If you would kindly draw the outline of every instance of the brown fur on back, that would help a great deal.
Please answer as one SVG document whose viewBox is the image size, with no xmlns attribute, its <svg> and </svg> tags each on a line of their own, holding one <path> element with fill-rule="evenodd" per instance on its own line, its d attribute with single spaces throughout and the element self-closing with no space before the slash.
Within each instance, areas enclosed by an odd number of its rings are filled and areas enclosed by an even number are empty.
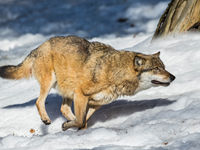
<svg viewBox="0 0 200 150">
<path fill-rule="evenodd" d="M 109 96 L 113 99 L 120 95 L 128 94 L 129 95 L 133 94 L 137 84 L 136 80 L 137 80 L 136 74 L 133 68 L 133 63 L 134 53 L 129 52 L 125 51 L 118 51 L 108 45 L 102 43 L 96 42 L 90 42 L 84 39 L 72 36 L 68 37 L 56 37 L 49 40 L 51 47 L 52 58 L 54 71 L 56 76 L 57 86 L 60 93 L 66 97 L 73 99 L 74 91 L 76 87 L 81 87 L 84 94 L 92 97 L 91 95 L 97 93 L 101 91 L 109 91 L 114 94 Z"/>
</svg>

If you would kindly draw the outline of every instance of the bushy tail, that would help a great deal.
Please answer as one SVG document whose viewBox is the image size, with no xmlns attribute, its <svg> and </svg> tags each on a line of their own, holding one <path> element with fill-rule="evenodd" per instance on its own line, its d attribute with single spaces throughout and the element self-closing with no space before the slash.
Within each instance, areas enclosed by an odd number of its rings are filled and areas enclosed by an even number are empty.
<svg viewBox="0 0 200 150">
<path fill-rule="evenodd" d="M 32 69 L 33 57 L 31 57 L 31 55 L 27 56 L 26 58 L 23 62 L 16 66 L 12 65 L 2 66 L 0 68 L 0 77 L 8 79 L 14 79 L 29 78 L 32 74 Z"/>
</svg>

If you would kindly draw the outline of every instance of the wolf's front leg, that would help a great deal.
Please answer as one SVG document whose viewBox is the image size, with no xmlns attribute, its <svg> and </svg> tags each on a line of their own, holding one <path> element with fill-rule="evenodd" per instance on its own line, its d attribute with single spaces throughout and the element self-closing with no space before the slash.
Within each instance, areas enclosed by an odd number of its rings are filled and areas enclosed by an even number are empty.
<svg viewBox="0 0 200 150">
<path fill-rule="evenodd" d="M 85 126 L 86 120 L 86 115 L 88 107 L 88 97 L 83 94 L 82 91 L 83 90 L 78 89 L 76 91 L 75 89 L 74 100 L 74 107 L 76 119 L 71 121 L 64 122 L 62 126 L 63 131 L 67 130 L 67 129 L 72 127 L 83 128 Z"/>
<path fill-rule="evenodd" d="M 88 121 L 90 118 L 94 113 L 96 111 L 101 107 L 101 105 L 97 106 L 99 105 L 95 106 L 89 106 L 89 108 L 87 112 L 86 118 L 86 122 L 84 127 L 78 129 L 81 129 L 79 130 L 87 129 L 87 125 Z"/>
</svg>

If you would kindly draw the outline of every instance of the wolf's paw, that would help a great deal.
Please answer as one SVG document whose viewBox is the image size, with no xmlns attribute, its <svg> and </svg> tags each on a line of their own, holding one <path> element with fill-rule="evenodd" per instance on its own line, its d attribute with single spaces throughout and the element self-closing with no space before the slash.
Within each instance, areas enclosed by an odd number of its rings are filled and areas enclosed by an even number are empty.
<svg viewBox="0 0 200 150">
<path fill-rule="evenodd" d="M 51 120 L 42 120 L 45 125 L 50 125 L 51 124 Z"/>
<path fill-rule="evenodd" d="M 63 123 L 62 126 L 62 130 L 65 131 L 71 127 L 72 127 L 72 123 L 71 125 L 72 121 L 67 121 Z"/>
</svg>

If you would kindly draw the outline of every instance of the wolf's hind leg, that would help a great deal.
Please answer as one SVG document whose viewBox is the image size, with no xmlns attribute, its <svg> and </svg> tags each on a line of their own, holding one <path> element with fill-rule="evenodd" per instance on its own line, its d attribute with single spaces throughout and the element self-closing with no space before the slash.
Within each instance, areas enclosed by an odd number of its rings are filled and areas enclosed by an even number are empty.
<svg viewBox="0 0 200 150">
<path fill-rule="evenodd" d="M 74 115 L 71 109 L 72 104 L 72 100 L 68 98 L 63 98 L 63 101 L 61 107 L 61 111 L 63 115 L 68 121 L 75 120 L 76 117 Z"/>
<path fill-rule="evenodd" d="M 37 78 L 40 84 L 40 95 L 37 100 L 36 103 L 37 108 L 42 121 L 47 125 L 48 125 L 52 122 L 51 121 L 46 111 L 45 106 L 45 101 L 48 94 L 51 88 L 55 82 L 54 80 L 55 80 L 53 76 L 53 73 L 50 73 L 47 75 L 42 77 L 41 75 L 39 78 Z"/>
<path fill-rule="evenodd" d="M 40 91 L 40 95 L 37 100 L 36 103 L 37 108 L 42 121 L 47 125 L 51 123 L 51 121 L 46 111 L 45 106 L 45 101 L 47 96 L 50 89 L 50 87 L 46 87 L 41 85 Z"/>
</svg>

